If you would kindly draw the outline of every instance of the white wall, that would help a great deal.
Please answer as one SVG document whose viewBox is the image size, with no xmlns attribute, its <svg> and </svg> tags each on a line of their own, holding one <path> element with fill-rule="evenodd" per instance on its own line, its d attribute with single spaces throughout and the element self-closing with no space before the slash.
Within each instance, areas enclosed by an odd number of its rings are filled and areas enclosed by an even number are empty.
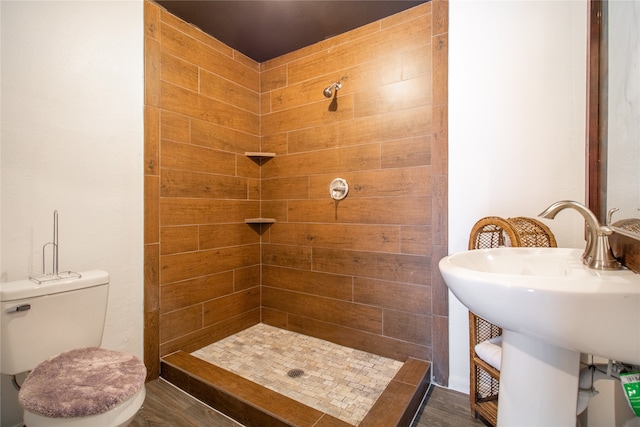
<svg viewBox="0 0 640 427">
<path fill-rule="evenodd" d="M 585 130 L 587 1 L 474 1 L 450 0 L 449 39 L 449 249 L 452 253 L 466 249 L 470 230 L 478 219 L 491 215 L 504 217 L 519 216 L 534 217 L 554 201 L 565 199 L 585 202 Z M 468 321 L 466 309 L 450 293 L 450 366 L 449 387 L 466 392 L 469 388 Z M 576 211 L 564 211 L 551 221 L 544 221 L 556 235 L 559 247 L 583 247 L 583 219 Z"/>
<path fill-rule="evenodd" d="M 115 1 L 3 1 L 1 5 L 2 74 L 1 111 L 1 227 L 0 278 L 2 282 L 25 278 L 41 270 L 41 246 L 52 239 L 53 211 L 57 209 L 59 216 L 60 270 L 82 271 L 97 268 L 107 270 L 112 276 L 103 346 L 132 353 L 141 357 L 143 353 L 143 244 L 143 4 L 141 0 Z M 15 424 L 14 390 L 2 376 L 2 427 Z"/>
</svg>

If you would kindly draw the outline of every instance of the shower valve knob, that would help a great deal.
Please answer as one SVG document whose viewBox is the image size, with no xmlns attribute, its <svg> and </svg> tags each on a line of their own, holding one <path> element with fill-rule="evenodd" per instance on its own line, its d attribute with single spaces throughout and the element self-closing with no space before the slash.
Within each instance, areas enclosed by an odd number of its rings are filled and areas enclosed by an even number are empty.
<svg viewBox="0 0 640 427">
<path fill-rule="evenodd" d="M 331 183 L 329 187 L 330 193 L 331 198 L 335 200 L 342 200 L 347 196 L 349 188 L 346 180 L 341 178 L 335 178 Z"/>
</svg>

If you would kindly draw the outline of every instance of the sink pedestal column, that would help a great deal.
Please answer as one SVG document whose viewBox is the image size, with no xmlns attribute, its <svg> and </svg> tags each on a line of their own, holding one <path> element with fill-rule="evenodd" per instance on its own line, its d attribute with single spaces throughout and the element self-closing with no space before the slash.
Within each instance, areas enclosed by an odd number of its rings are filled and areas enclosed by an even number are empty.
<svg viewBox="0 0 640 427">
<path fill-rule="evenodd" d="M 537 339 L 513 331 L 503 330 L 503 343 L 498 412 L 498 426 L 505 427 L 576 426 L 576 418 L 578 383 L 580 353 L 551 345 Z"/>
</svg>

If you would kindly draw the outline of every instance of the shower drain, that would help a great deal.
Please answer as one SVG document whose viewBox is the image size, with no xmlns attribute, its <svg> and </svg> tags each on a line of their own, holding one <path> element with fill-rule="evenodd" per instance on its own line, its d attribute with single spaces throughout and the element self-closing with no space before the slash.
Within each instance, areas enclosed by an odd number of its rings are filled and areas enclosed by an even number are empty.
<svg viewBox="0 0 640 427">
<path fill-rule="evenodd" d="M 302 376 L 304 373 L 305 372 L 301 369 L 292 369 L 287 372 L 287 375 L 292 378 L 296 378 Z"/>
</svg>

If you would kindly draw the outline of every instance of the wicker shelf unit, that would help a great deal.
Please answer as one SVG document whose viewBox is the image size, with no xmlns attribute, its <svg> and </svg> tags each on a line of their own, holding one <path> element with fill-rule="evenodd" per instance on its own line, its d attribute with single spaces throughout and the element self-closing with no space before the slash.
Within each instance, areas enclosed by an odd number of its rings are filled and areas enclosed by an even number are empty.
<svg viewBox="0 0 640 427">
<path fill-rule="evenodd" d="M 501 336 L 502 329 L 469 311 L 470 367 L 470 408 L 475 417 L 480 417 L 491 425 L 496 426 L 497 421 L 500 372 L 477 355 L 475 351 L 475 346 L 480 343 Z M 553 234 L 547 226 L 534 219 L 523 217 L 509 218 L 505 219 L 493 216 L 483 218 L 474 225 L 470 234 L 468 250 L 503 247 L 556 247 L 557 243 Z"/>
</svg>

